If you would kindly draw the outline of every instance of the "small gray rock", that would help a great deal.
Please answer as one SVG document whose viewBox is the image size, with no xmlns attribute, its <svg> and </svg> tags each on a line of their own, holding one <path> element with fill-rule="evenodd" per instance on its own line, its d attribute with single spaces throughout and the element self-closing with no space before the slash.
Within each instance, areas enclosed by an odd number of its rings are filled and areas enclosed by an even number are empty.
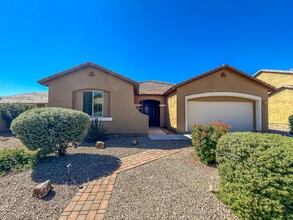
<svg viewBox="0 0 293 220">
<path fill-rule="evenodd" d="M 132 142 L 132 145 L 138 145 L 138 142 L 135 138 Z"/>
</svg>

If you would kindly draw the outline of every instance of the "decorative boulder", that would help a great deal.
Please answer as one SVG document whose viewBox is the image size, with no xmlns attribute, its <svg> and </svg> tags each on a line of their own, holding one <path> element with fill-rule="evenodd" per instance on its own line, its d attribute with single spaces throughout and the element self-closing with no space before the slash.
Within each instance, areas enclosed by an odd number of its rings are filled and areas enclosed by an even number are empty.
<svg viewBox="0 0 293 220">
<path fill-rule="evenodd" d="M 103 141 L 97 141 L 95 147 L 99 149 L 104 149 L 105 148 L 104 143 Z"/>
<path fill-rule="evenodd" d="M 0 137 L 0 141 L 7 141 L 9 139 L 6 137 Z"/>
<path fill-rule="evenodd" d="M 219 191 L 219 186 L 212 184 L 210 184 L 209 187 L 209 192 L 216 193 Z"/>
<path fill-rule="evenodd" d="M 40 184 L 35 187 L 33 191 L 33 197 L 36 197 L 41 199 L 42 198 L 46 196 L 51 189 L 53 189 L 53 186 L 50 180 L 47 180 L 47 181 Z"/>
<path fill-rule="evenodd" d="M 134 139 L 132 142 L 132 145 L 137 145 L 138 143 L 138 141 Z"/>
</svg>

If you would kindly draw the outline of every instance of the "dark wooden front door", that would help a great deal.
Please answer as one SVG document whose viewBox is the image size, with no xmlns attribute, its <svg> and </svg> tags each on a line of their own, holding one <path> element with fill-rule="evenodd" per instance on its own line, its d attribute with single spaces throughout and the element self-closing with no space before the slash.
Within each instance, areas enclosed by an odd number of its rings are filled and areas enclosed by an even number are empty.
<svg viewBox="0 0 293 220">
<path fill-rule="evenodd" d="M 142 102 L 142 112 L 147 115 L 149 116 L 149 126 L 160 126 L 160 109 L 159 105 L 160 103 L 159 101 L 151 100 L 146 100 Z"/>
</svg>

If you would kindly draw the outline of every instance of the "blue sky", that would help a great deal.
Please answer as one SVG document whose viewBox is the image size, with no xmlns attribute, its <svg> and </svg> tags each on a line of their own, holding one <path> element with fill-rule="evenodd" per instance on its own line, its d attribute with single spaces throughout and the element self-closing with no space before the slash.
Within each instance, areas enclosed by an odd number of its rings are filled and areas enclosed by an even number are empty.
<svg viewBox="0 0 293 220">
<path fill-rule="evenodd" d="M 229 64 L 249 74 L 253 74 L 258 70 L 263 68 L 276 69 L 293 69 L 293 1 L 257 0 L 231 0 L 227 1 L 209 0 L 202 1 L 190 0 L 171 1 L 159 0 L 85 0 L 81 1 L 67 0 L 50 1 L 32 0 L 28 1 L 18 0 L 0 0 L 0 96 L 39 91 L 47 91 L 46 87 L 37 84 L 37 80 L 58 72 L 85 62 L 91 61 L 138 81 L 142 81 L 150 79 L 177 83 L 224 64 Z"/>
</svg>

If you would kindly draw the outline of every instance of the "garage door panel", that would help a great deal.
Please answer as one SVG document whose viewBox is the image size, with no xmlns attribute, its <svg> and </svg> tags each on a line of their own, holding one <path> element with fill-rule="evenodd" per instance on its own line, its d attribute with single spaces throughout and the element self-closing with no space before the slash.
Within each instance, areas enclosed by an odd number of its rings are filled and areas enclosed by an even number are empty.
<svg viewBox="0 0 293 220">
<path fill-rule="evenodd" d="M 232 126 L 231 131 L 253 131 L 254 126 L 253 119 L 254 118 L 253 113 L 253 102 L 208 102 L 192 101 L 187 102 L 187 125 L 188 131 L 192 131 L 192 125 L 198 123 L 206 124 L 210 122 L 212 123 L 216 121 L 221 121 Z"/>
</svg>

